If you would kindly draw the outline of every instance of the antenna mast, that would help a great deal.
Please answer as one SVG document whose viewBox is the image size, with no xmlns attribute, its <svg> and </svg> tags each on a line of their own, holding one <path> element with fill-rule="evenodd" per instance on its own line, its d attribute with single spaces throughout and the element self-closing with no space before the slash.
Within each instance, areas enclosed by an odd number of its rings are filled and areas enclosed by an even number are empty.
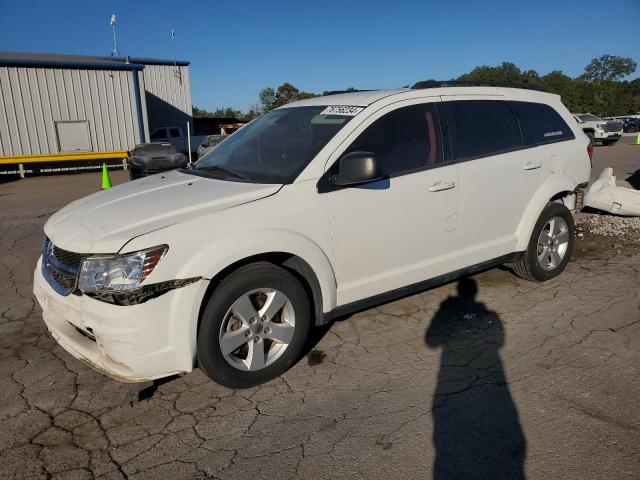
<svg viewBox="0 0 640 480">
<path fill-rule="evenodd" d="M 174 74 L 179 80 L 181 86 L 182 84 L 182 78 L 180 69 L 178 69 L 177 64 L 176 56 L 175 41 L 175 33 L 173 27 L 171 30 L 172 58 L 173 56 L 174 66 Z"/>
<path fill-rule="evenodd" d="M 112 57 L 117 57 L 121 55 L 117 46 L 116 34 L 115 31 L 116 15 L 114 14 L 113 13 L 110 19 L 110 25 L 112 29 L 113 41 L 113 48 L 111 54 Z"/>
</svg>

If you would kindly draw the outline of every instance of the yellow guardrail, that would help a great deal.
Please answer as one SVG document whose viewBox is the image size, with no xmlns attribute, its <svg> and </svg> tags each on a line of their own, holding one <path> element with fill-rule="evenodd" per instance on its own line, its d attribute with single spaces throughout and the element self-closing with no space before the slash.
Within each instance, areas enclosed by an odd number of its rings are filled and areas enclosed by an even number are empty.
<svg viewBox="0 0 640 480">
<path fill-rule="evenodd" d="M 63 161 L 76 161 L 116 159 L 123 159 L 128 157 L 128 151 L 112 151 L 110 152 L 76 152 L 72 153 L 68 152 L 63 153 L 30 155 L 10 156 L 0 157 L 0 164 L 14 164 L 37 163 Z"/>
</svg>

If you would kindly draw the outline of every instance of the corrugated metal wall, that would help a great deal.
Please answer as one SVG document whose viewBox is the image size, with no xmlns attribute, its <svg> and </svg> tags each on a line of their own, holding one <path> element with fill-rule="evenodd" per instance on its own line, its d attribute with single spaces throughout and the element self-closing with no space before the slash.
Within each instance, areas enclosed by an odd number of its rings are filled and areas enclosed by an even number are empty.
<svg viewBox="0 0 640 480">
<path fill-rule="evenodd" d="M 149 129 L 167 126 L 180 126 L 184 129 L 187 121 L 191 121 L 192 111 L 189 72 L 189 66 L 158 65 L 147 64 L 142 72 L 144 80 L 144 85 L 141 84 L 141 90 L 146 92 L 146 106 L 148 118 Z"/>
<path fill-rule="evenodd" d="M 0 67 L 0 156 L 55 153 L 59 152 L 55 121 L 76 120 L 88 120 L 93 151 L 106 151 L 127 150 L 133 148 L 141 139 L 135 88 L 135 72 L 128 70 L 100 70 L 21 67 Z"/>
</svg>

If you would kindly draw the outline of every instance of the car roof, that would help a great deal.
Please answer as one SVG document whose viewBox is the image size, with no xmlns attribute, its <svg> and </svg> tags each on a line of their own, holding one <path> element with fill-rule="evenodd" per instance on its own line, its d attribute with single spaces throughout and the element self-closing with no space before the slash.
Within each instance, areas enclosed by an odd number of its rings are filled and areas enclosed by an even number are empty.
<svg viewBox="0 0 640 480">
<path fill-rule="evenodd" d="M 544 101 L 554 97 L 559 98 L 559 96 L 549 93 L 518 88 L 495 87 L 489 86 L 448 86 L 432 88 L 410 88 L 379 90 L 369 90 L 325 95 L 297 101 L 284 105 L 278 108 L 317 106 L 344 105 L 366 107 L 378 101 L 388 97 L 397 97 L 397 101 L 407 98 L 454 95 L 481 95 L 504 96 L 516 99 L 522 99 L 526 96 L 534 101 Z"/>
<path fill-rule="evenodd" d="M 371 90 L 334 94 L 310 98 L 290 103 L 286 105 L 287 107 L 312 106 L 334 105 L 367 106 L 383 98 L 399 93 L 411 91 L 411 89 L 406 88 L 404 89 L 378 90 Z"/>
</svg>

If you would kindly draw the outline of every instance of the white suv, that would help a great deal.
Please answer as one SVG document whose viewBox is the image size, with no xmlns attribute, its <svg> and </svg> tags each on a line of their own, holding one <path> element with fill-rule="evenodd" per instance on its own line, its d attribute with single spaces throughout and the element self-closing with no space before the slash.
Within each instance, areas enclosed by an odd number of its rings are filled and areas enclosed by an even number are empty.
<svg viewBox="0 0 640 480">
<path fill-rule="evenodd" d="M 130 182 L 71 203 L 47 220 L 43 253 L 34 272 L 34 289 L 49 331 L 63 348 L 111 377 L 133 383 L 190 371 L 196 363 L 214 380 L 227 386 L 245 387 L 266 381 L 286 371 L 299 357 L 310 329 L 336 317 L 502 263 L 511 263 L 517 275 L 540 282 L 558 276 L 569 260 L 573 246 L 574 225 L 571 212 L 590 175 L 589 140 L 556 95 L 518 89 L 487 87 L 436 87 L 417 83 L 412 89 L 337 94 L 295 102 L 265 114 L 231 136 L 189 169 L 177 170 Z"/>
</svg>

